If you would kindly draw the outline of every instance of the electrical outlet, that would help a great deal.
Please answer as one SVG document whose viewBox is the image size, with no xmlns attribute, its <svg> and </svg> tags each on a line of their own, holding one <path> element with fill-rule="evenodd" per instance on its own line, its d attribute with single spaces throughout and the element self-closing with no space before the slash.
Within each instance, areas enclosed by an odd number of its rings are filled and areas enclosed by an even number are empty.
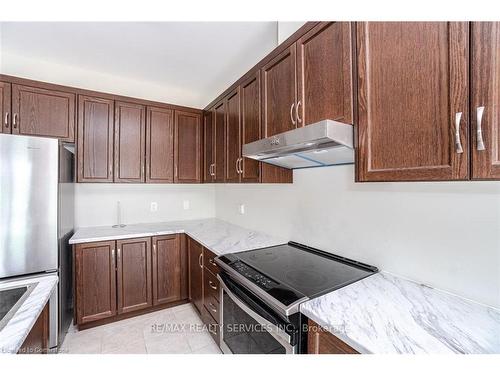
<svg viewBox="0 0 500 375">
<path fill-rule="evenodd" d="M 244 204 L 240 204 L 239 207 L 239 209 L 238 210 L 241 215 L 245 214 L 245 206 Z"/>
<path fill-rule="evenodd" d="M 190 208 L 190 201 L 188 200 L 184 200 L 183 202 L 183 206 L 184 210 L 189 210 Z"/>
<path fill-rule="evenodd" d="M 150 207 L 150 211 L 152 212 L 156 212 L 158 210 L 158 206 L 157 202 L 151 202 Z"/>
</svg>

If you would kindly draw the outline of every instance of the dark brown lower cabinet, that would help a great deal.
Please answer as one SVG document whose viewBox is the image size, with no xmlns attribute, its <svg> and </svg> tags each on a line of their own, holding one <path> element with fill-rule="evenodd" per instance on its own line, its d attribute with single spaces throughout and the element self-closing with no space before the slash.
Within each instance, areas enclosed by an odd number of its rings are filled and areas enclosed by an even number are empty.
<svg viewBox="0 0 500 375">
<path fill-rule="evenodd" d="M 75 275 L 76 323 L 79 325 L 111 317 L 116 315 L 116 286 L 115 241 L 100 242 L 79 244 L 75 246 Z"/>
<path fill-rule="evenodd" d="M 165 236 L 157 236 L 152 238 L 152 261 L 153 269 L 152 273 L 153 277 L 153 305 L 159 305 L 177 301 L 188 298 L 187 267 L 187 250 L 185 244 L 185 235 L 167 235 Z"/>
<path fill-rule="evenodd" d="M 40 314 L 37 320 L 24 341 L 21 347 L 18 351 L 18 354 L 46 354 L 48 350 L 49 328 L 49 304 L 47 303 Z"/>
<path fill-rule="evenodd" d="M 201 313 L 201 317 L 203 322 L 218 345 L 220 344 L 219 335 L 220 313 L 220 288 L 217 276 L 219 269 L 218 265 L 215 264 L 214 259 L 216 255 L 208 249 L 203 248 L 203 262 L 204 266 L 203 273 L 203 309 Z"/>
<path fill-rule="evenodd" d="M 151 238 L 137 238 L 117 241 L 117 299 L 118 313 L 120 314 L 146 308 L 152 306 L 152 284 L 151 261 Z"/>
<path fill-rule="evenodd" d="M 329 332 L 313 321 L 309 319 L 308 344 L 308 354 L 359 354 L 357 351 Z"/>
<path fill-rule="evenodd" d="M 188 281 L 188 258 L 186 234 L 170 235 L 81 244 L 74 245 L 75 257 L 75 321 L 79 328 L 88 328 L 92 326 L 103 324 L 186 302 L 189 296 Z"/>
<path fill-rule="evenodd" d="M 189 264 L 189 299 L 197 309 L 199 313 L 202 313 L 203 309 L 203 248 L 201 244 L 190 238 L 188 238 Z"/>
</svg>

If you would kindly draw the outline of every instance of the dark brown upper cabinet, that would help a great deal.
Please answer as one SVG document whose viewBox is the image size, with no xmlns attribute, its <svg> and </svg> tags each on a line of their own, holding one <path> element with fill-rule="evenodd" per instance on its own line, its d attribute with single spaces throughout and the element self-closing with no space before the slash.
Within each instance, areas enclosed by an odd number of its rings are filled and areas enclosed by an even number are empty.
<svg viewBox="0 0 500 375">
<path fill-rule="evenodd" d="M 201 114 L 192 112 L 180 111 L 175 111 L 175 141 L 174 164 L 175 168 L 174 179 L 175 183 L 200 183 L 202 179 L 201 175 L 202 161 L 202 133 Z"/>
<path fill-rule="evenodd" d="M 79 94 L 78 107 L 77 166 L 78 182 L 113 182 L 113 154 L 114 102 L 113 100 L 87 96 Z"/>
<path fill-rule="evenodd" d="M 204 140 L 204 150 L 203 173 L 203 182 L 209 183 L 213 182 L 215 176 L 214 167 L 214 142 L 215 128 L 214 130 L 215 123 L 213 119 L 214 113 L 212 109 L 204 112 L 203 116 Z"/>
<path fill-rule="evenodd" d="M 127 182 L 140 183 L 145 181 L 145 140 L 146 134 L 145 111 L 145 107 L 141 105 L 125 102 L 115 101 L 114 145 L 114 182 Z"/>
<path fill-rule="evenodd" d="M 0 112 L 2 124 L 0 127 L 0 133 L 11 133 L 11 84 L 6 82 L 0 82 Z"/>
<path fill-rule="evenodd" d="M 115 241 L 106 241 L 93 243 L 79 244 L 75 246 L 75 294 L 76 324 L 83 324 L 110 317 L 116 315 L 116 284 Z"/>
<path fill-rule="evenodd" d="M 201 313 L 203 310 L 203 248 L 201 244 L 192 239 L 188 237 L 187 242 L 188 242 L 189 276 L 189 299 L 198 310 Z"/>
<path fill-rule="evenodd" d="M 24 135 L 49 137 L 58 138 L 64 141 L 70 142 L 74 142 L 75 137 L 74 133 L 75 123 L 75 94 L 66 92 L 13 84 L 12 89 L 12 133 Z"/>
<path fill-rule="evenodd" d="M 157 236 L 152 238 L 153 253 L 152 257 L 153 273 L 153 305 L 160 305 L 186 299 L 188 294 L 187 287 L 188 283 L 187 260 L 187 254 L 186 247 L 181 245 L 181 235 L 167 235 L 165 236 Z"/>
<path fill-rule="evenodd" d="M 328 119 L 351 124 L 353 123 L 353 98 L 352 41 L 351 22 L 321 22 L 297 41 L 297 84 L 298 88 L 296 108 L 296 121 L 298 126 L 305 126 L 323 120 Z"/>
<path fill-rule="evenodd" d="M 118 314 L 139 310 L 152 306 L 152 284 L 151 261 L 151 238 L 138 238 L 116 241 L 117 253 L 117 298 Z"/>
<path fill-rule="evenodd" d="M 225 167 L 226 163 L 225 156 L 226 135 L 225 137 L 226 125 L 226 100 L 223 100 L 215 106 L 214 111 L 215 128 L 214 141 L 214 156 L 213 181 L 218 183 L 225 182 Z"/>
<path fill-rule="evenodd" d="M 146 136 L 146 174 L 145 178 L 147 183 L 174 183 L 174 111 L 170 109 L 157 107 L 147 107 Z"/>
<path fill-rule="evenodd" d="M 296 67 L 296 45 L 292 44 L 291 46 L 279 54 L 261 68 L 262 82 L 262 104 L 264 137 L 268 137 L 293 129 L 297 128 L 296 113 L 296 96 L 297 90 Z"/>
<path fill-rule="evenodd" d="M 471 49 L 472 53 L 471 68 L 471 121 L 472 179 L 500 179 L 500 22 L 473 22 L 471 32 Z"/>
<path fill-rule="evenodd" d="M 468 126 L 468 55 L 469 23 L 425 22 L 370 22 L 357 24 L 358 86 L 358 146 L 357 168 L 359 181 L 404 181 L 459 180 L 468 179 L 468 160 L 469 143 Z"/>
<path fill-rule="evenodd" d="M 239 182 L 240 180 L 241 141 L 240 136 L 241 125 L 240 122 L 240 96 L 239 87 L 227 96 L 226 101 L 227 114 L 225 132 L 225 143 L 224 147 L 226 151 L 225 156 L 225 182 L 230 183 Z"/>
<path fill-rule="evenodd" d="M 241 104 L 241 145 L 253 142 L 261 139 L 261 110 L 260 73 L 257 69 L 255 74 L 241 84 L 240 88 Z M 241 182 L 256 183 L 260 182 L 260 165 L 258 161 L 251 159 L 241 157 L 240 166 Z"/>
</svg>

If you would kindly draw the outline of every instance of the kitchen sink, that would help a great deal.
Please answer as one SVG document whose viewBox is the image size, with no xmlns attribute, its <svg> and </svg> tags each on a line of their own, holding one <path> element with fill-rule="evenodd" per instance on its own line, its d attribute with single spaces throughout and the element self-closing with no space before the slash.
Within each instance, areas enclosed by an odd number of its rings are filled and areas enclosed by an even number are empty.
<svg viewBox="0 0 500 375">
<path fill-rule="evenodd" d="M 37 283 L 32 283 L 27 285 L 10 287 L 11 288 L 0 289 L 0 331 L 7 325 L 8 321 L 12 318 L 23 303 L 27 299 L 31 292 L 33 290 Z"/>
</svg>

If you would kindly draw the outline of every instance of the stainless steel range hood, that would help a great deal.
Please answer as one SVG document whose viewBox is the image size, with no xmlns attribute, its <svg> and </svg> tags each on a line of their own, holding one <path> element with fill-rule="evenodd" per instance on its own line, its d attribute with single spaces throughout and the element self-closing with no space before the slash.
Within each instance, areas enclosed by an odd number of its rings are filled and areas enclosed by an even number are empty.
<svg viewBox="0 0 500 375">
<path fill-rule="evenodd" d="M 324 120 L 313 124 L 292 130 L 248 144 L 243 145 L 243 156 L 289 169 L 309 168 L 343 164 L 354 164 L 353 129 L 352 125 L 330 120 Z"/>
</svg>

